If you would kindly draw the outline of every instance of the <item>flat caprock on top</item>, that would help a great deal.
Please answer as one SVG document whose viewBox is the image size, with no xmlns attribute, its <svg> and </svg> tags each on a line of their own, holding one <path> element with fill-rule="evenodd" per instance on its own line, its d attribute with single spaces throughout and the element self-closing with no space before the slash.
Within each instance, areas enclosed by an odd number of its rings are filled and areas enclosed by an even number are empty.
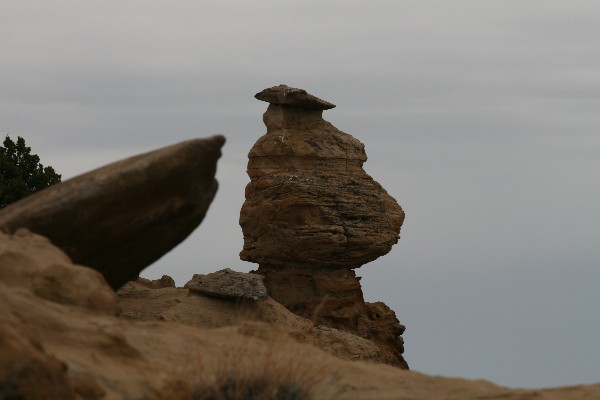
<svg viewBox="0 0 600 400">
<path fill-rule="evenodd" d="M 300 107 L 308 109 L 323 110 L 332 109 L 336 105 L 318 98 L 308 93 L 303 89 L 293 88 L 283 84 L 280 85 L 265 89 L 255 95 L 255 98 L 272 104 L 276 104 L 294 106 Z"/>
</svg>

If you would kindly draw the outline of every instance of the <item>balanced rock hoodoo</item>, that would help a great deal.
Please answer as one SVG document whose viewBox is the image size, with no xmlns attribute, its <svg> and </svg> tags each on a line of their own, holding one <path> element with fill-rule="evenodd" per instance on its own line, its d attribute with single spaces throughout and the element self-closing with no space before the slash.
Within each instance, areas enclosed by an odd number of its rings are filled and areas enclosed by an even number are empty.
<svg viewBox="0 0 600 400">
<path fill-rule="evenodd" d="M 244 236 L 244 247 L 240 254 L 241 259 L 260 264 L 257 273 L 264 275 L 269 295 L 295 313 L 335 327 L 367 337 L 379 344 L 383 352 L 393 352 L 400 366 L 408 368 L 402 356 L 403 346 L 401 335 L 404 329 L 392 311 L 382 303 L 365 303 L 359 281 L 353 270 L 388 253 L 397 241 L 405 213 L 394 199 L 361 168 L 367 159 L 363 144 L 352 136 L 339 130 L 322 118 L 322 111 L 336 106 L 299 89 L 278 85 L 256 94 L 256 98 L 270 103 L 263 117 L 268 132 L 259 138 L 249 153 L 248 174 L 251 180 L 246 189 L 246 200 L 241 208 L 240 221 Z"/>
</svg>

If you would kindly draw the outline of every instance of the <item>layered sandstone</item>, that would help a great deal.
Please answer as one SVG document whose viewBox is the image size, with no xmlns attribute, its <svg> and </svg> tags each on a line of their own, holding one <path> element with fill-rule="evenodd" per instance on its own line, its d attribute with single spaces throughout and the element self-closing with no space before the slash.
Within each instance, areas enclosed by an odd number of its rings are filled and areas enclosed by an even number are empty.
<svg viewBox="0 0 600 400">
<path fill-rule="evenodd" d="M 599 399 L 600 385 L 528 390 L 504 388 L 483 380 L 471 381 L 463 379 L 435 377 L 378 364 L 349 360 L 367 360 L 374 346 L 363 338 L 311 323 L 292 314 L 271 299 L 240 304 L 229 300 L 197 295 L 190 296 L 187 289 L 167 287 L 153 289 L 134 283 L 126 284 L 117 299 L 115 294 L 96 271 L 72 264 L 64 253 L 40 236 L 21 231 L 13 235 L 0 234 L 0 384 L 0 399 L 71 400 L 113 399 L 117 400 L 188 399 L 203 398 L 209 388 L 223 389 L 211 398 L 227 398 L 229 386 L 215 386 L 215 378 L 225 377 L 240 384 L 240 388 L 257 387 L 253 383 L 275 383 L 286 384 L 311 395 L 293 398 L 354 400 L 383 399 L 445 400 L 508 399 L 532 400 Z M 256 305 L 263 322 L 244 321 L 253 310 Z M 123 317 L 115 316 L 115 304 L 123 308 Z M 54 283 L 38 286 L 36 279 Z M 89 306 L 97 302 L 103 306 Z"/>
<path fill-rule="evenodd" d="M 401 334 L 404 330 L 392 310 L 377 313 L 372 310 L 374 306 L 364 302 L 359 280 L 353 270 L 388 253 L 398 240 L 405 213 L 394 199 L 364 171 L 363 164 L 367 159 L 363 144 L 352 136 L 339 130 L 322 118 L 322 111 L 336 106 L 320 99 L 303 90 L 281 85 L 257 93 L 256 98 L 270 103 L 263 117 L 268 132 L 259 138 L 249 153 L 248 174 L 251 180 L 246 189 L 246 199 L 239 215 L 244 237 L 244 247 L 240 254 L 241 259 L 259 264 L 258 272 L 265 276 L 269 295 L 298 314 L 370 338 L 396 357 L 397 365 L 407 367 L 401 355 L 403 350 Z"/>
<path fill-rule="evenodd" d="M 339 130 L 322 118 L 322 109 L 314 108 L 312 100 L 306 104 L 296 102 L 289 104 L 271 103 L 263 117 L 268 132 L 259 138 L 249 153 L 248 171 L 251 181 L 246 188 L 246 200 L 241 211 L 240 222 L 244 235 L 244 247 L 240 256 L 244 260 L 267 266 L 296 266 L 308 269 L 339 267 L 356 268 L 388 253 L 396 242 L 405 215 L 398 203 L 361 168 L 367 159 L 363 144 L 355 138 Z M 272 92 L 277 89 L 282 93 L 292 93 L 282 97 L 290 98 L 298 89 L 281 86 L 266 90 Z M 264 98 L 261 91 L 256 97 Z"/>
</svg>

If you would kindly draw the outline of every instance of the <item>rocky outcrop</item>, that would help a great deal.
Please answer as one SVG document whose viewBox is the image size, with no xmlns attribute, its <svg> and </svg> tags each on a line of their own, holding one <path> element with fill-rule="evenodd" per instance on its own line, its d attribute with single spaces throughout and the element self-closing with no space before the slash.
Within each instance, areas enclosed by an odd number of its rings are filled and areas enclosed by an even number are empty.
<svg viewBox="0 0 600 400">
<path fill-rule="evenodd" d="M 74 262 L 99 270 L 113 289 L 138 276 L 139 272 L 169 251 L 183 240 L 200 224 L 216 192 L 218 185 L 215 179 L 216 164 L 221 154 L 220 150 L 225 140 L 221 135 L 205 139 L 191 140 L 123 160 L 87 173 L 48 188 L 0 210 L 0 229 L 11 233 L 23 227 L 47 237 L 69 255 Z"/>
<path fill-rule="evenodd" d="M 302 89 L 288 87 L 287 85 L 281 85 L 265 89 L 255 95 L 256 99 L 273 104 L 288 106 L 294 106 L 306 109 L 321 110 L 327 110 L 335 107 L 335 105 L 331 103 L 318 98 L 308 93 Z"/>
<path fill-rule="evenodd" d="M 267 291 L 263 281 L 264 278 L 260 275 L 248 273 L 243 273 L 234 271 L 229 268 L 226 268 L 219 271 L 208 274 L 194 274 L 192 280 L 186 283 L 184 287 L 194 293 L 198 293 L 212 297 L 249 299 L 254 300 L 263 300 L 267 298 Z"/>
<path fill-rule="evenodd" d="M 271 103 L 263 117 L 268 132 L 259 138 L 249 153 L 248 171 L 251 181 L 246 188 L 246 200 L 241 210 L 240 221 L 244 236 L 244 247 L 240 255 L 243 260 L 270 266 L 298 266 L 310 270 L 335 267 L 356 268 L 388 253 L 396 242 L 405 214 L 392 197 L 361 168 L 367 159 L 363 144 L 353 137 L 337 129 L 322 118 L 322 110 L 294 105 Z M 300 90 L 281 85 L 267 90 L 268 92 L 295 93 Z M 265 98 L 260 92 L 256 98 Z"/>
<path fill-rule="evenodd" d="M 257 93 L 256 98 L 270 103 L 263 117 L 268 132 L 259 138 L 249 153 L 248 174 L 251 180 L 246 189 L 246 199 L 239 215 L 244 237 L 244 247 L 240 254 L 241 259 L 259 264 L 257 272 L 265 276 L 269 295 L 298 314 L 370 338 L 396 357 L 395 365 L 408 367 L 402 357 L 403 347 L 401 334 L 404 330 L 389 307 L 385 313 L 373 312 L 375 307 L 364 302 L 359 281 L 353 270 L 388 253 L 398 240 L 405 213 L 394 199 L 361 168 L 367 159 L 363 144 L 352 136 L 340 131 L 322 118 L 322 111 L 336 106 L 308 94 L 303 90 L 281 85 Z"/>
<path fill-rule="evenodd" d="M 600 398 L 600 385 L 530 390 L 508 389 L 483 380 L 472 381 L 431 376 L 378 364 L 347 360 L 377 360 L 377 346 L 364 338 L 311 322 L 293 314 L 272 299 L 238 303 L 223 299 L 189 294 L 187 289 L 170 287 L 151 289 L 131 281 L 123 286 L 118 301 L 124 316 L 115 316 L 113 307 L 90 308 L 88 299 L 114 304 L 114 293 L 96 271 L 72 264 L 63 252 L 38 235 L 21 231 L 13 236 L 0 235 L 0 398 L 36 400 L 87 400 L 104 399 L 127 400 L 192 399 L 210 392 L 217 394 L 210 398 L 226 398 L 226 391 L 215 385 L 215 377 L 223 376 L 245 388 L 278 383 L 312 394 L 302 399 L 338 399 L 342 400 L 395 399 L 433 400 L 451 399 L 590 400 Z M 89 282 L 79 295 L 47 296 L 30 283 L 39 273 L 55 282 L 54 293 L 69 292 L 72 286 L 93 276 L 100 278 Z M 70 280 L 57 269 L 51 268 L 54 263 L 71 270 Z M 258 321 L 247 321 L 255 316 Z"/>
<path fill-rule="evenodd" d="M 20 229 L 13 235 L 7 235 L 0 233 L 0 265 L 9 265 L 0 269 L 0 282 L 12 288 L 20 288 L 30 291 L 40 298 L 56 303 L 74 305 L 94 311 L 116 315 L 120 313 L 117 296 L 112 290 L 107 290 L 107 284 L 102 275 L 97 271 L 84 267 L 80 270 L 74 267 L 68 256 L 59 249 L 53 246 L 47 238 L 33 234 L 25 229 Z M 37 255 L 43 252 L 43 258 Z"/>
<path fill-rule="evenodd" d="M 182 288 L 172 288 L 150 289 L 135 282 L 129 282 L 118 291 L 122 311 L 122 317 L 134 320 L 172 322 L 202 328 L 219 328 L 237 326 L 247 321 L 268 324 L 271 330 L 285 337 L 291 337 L 297 342 L 310 344 L 330 354 L 343 359 L 368 361 L 376 363 L 393 363 L 395 357 L 388 352 L 382 352 L 378 346 L 368 339 L 303 318 L 291 312 L 270 297 L 260 301 L 250 300 L 231 301 L 231 298 L 216 297 Z"/>
<path fill-rule="evenodd" d="M 122 331 L 109 321 L 118 321 L 116 314 L 120 313 L 118 298 L 98 271 L 71 263 L 67 255 L 45 238 L 20 229 L 15 235 L 0 234 L 0 304 L 0 368 L 0 393 L 8 398 L 22 399 L 91 399 L 114 398 L 162 398 L 151 393 L 169 393 L 169 386 L 177 384 L 176 376 L 164 376 L 152 382 L 160 374 L 123 335 Z M 148 382 L 123 384 L 122 379 L 128 374 L 139 380 L 144 375 Z M 108 367 L 100 372 L 98 366 L 106 363 Z M 10 387 L 10 396 L 3 391 Z"/>
</svg>

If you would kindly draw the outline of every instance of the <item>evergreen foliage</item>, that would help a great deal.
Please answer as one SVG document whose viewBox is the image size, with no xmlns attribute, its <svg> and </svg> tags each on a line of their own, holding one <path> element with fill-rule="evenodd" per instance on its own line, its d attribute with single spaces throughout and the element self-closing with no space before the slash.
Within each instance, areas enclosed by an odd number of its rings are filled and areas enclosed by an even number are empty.
<svg viewBox="0 0 600 400">
<path fill-rule="evenodd" d="M 4 140 L 3 146 L 0 146 L 0 208 L 6 207 L 5 206 L 31 194 L 61 181 L 61 175 L 56 173 L 52 166 L 45 167 L 39 162 L 40 158 L 35 154 L 31 154 L 31 148 L 26 146 L 25 140 L 19 136 L 16 143 L 7 135 Z"/>
</svg>

